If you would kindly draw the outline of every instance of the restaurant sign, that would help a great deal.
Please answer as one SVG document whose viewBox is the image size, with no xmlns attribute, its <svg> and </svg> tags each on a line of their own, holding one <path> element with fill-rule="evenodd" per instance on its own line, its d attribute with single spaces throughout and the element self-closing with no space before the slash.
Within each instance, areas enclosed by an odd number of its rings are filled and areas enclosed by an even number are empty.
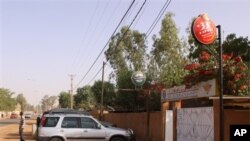
<svg viewBox="0 0 250 141">
<path fill-rule="evenodd" d="M 206 45 L 212 44 L 216 39 L 217 38 L 216 31 L 216 27 L 213 21 L 209 18 L 207 14 L 203 13 L 204 14 L 199 15 L 193 22 L 191 29 L 192 34 L 194 38 L 195 39 L 200 43 Z"/>
<path fill-rule="evenodd" d="M 164 101 L 173 101 L 187 99 L 197 98 L 206 97 L 215 96 L 216 94 L 216 80 L 214 79 L 203 82 L 201 82 L 195 85 L 190 88 L 186 88 L 185 85 L 171 88 L 169 89 L 163 89 L 161 93 L 161 100 Z"/>
</svg>

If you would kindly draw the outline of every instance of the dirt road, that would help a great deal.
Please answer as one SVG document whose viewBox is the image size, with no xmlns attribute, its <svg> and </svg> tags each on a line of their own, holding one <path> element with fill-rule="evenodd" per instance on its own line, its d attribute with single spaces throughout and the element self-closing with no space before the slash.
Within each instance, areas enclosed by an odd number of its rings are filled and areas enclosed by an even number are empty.
<svg viewBox="0 0 250 141">
<path fill-rule="evenodd" d="M 19 126 L 18 124 L 11 124 L 9 125 L 8 125 L 0 127 L 0 141 L 20 141 L 19 136 L 18 130 Z M 26 120 L 26 125 L 24 131 L 25 140 L 28 141 L 35 141 L 35 140 L 32 136 L 32 125 L 35 124 L 35 120 Z"/>
</svg>

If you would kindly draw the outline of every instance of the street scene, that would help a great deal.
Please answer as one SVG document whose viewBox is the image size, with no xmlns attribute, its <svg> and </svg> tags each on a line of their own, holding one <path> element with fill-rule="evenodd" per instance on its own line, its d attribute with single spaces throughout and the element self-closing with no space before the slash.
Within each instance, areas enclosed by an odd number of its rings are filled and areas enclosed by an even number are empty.
<svg viewBox="0 0 250 141">
<path fill-rule="evenodd" d="M 250 1 L 244 0 L 113 0 L 0 0 L 0 141 L 248 141 L 250 137 L 250 24 L 249 18 L 250 8 Z"/>
</svg>

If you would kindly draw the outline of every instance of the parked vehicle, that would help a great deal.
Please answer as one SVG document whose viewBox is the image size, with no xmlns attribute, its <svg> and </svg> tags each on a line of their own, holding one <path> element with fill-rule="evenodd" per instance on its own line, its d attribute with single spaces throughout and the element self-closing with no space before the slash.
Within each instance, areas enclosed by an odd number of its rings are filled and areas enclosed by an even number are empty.
<svg viewBox="0 0 250 141">
<path fill-rule="evenodd" d="M 11 119 L 17 119 L 18 118 L 18 114 L 14 113 L 11 113 L 10 118 Z"/>
<path fill-rule="evenodd" d="M 39 131 L 37 140 L 40 141 L 67 141 L 79 139 L 79 140 L 90 141 L 96 141 L 94 140 L 103 141 L 130 141 L 134 138 L 135 140 L 133 131 L 130 129 L 127 130 L 119 128 L 108 126 L 106 127 L 99 122 L 98 120 L 91 116 L 82 114 L 47 114 L 45 115 L 44 116 L 44 120 L 41 120 L 40 125 L 38 128 Z"/>
<path fill-rule="evenodd" d="M 24 115 L 25 119 L 31 119 L 32 118 L 32 114 L 31 113 L 27 113 Z"/>
</svg>

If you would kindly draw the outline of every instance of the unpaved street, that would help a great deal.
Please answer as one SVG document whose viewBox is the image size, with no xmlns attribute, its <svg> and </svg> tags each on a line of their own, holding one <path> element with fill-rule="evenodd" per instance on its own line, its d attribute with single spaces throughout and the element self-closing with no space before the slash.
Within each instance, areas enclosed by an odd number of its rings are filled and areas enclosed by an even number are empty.
<svg viewBox="0 0 250 141">
<path fill-rule="evenodd" d="M 5 126 L 1 126 L 0 129 L 0 141 L 19 141 L 20 139 L 19 140 L 18 127 L 18 123 L 14 124 L 10 124 Z M 24 132 L 25 137 L 26 141 L 35 141 L 35 140 L 32 136 L 32 124 L 35 124 L 35 120 L 26 120 L 26 124 Z"/>
</svg>

